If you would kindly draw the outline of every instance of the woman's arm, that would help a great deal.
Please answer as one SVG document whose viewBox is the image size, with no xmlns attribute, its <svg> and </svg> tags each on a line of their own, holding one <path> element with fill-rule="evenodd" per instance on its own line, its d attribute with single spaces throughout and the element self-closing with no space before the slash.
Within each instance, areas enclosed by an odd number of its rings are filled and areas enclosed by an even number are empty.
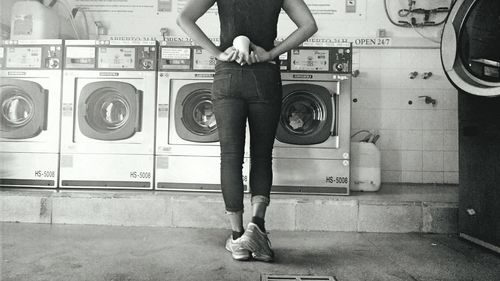
<svg viewBox="0 0 500 281">
<path fill-rule="evenodd" d="M 292 33 L 280 44 L 268 52 L 256 45 L 252 44 L 252 49 L 255 55 L 251 55 L 250 58 L 258 62 L 269 61 L 290 50 L 298 46 L 318 31 L 315 20 L 306 4 L 305 4 L 303 0 L 283 0 L 283 9 L 294 23 L 299 27 Z"/>
<path fill-rule="evenodd" d="M 180 28 L 201 47 L 207 50 L 218 59 L 224 61 L 234 61 L 238 54 L 234 48 L 230 48 L 225 52 L 221 52 L 207 36 L 196 23 L 199 18 L 204 15 L 209 8 L 213 6 L 216 0 L 191 0 L 186 3 L 186 5 L 177 18 L 177 23 Z"/>
</svg>

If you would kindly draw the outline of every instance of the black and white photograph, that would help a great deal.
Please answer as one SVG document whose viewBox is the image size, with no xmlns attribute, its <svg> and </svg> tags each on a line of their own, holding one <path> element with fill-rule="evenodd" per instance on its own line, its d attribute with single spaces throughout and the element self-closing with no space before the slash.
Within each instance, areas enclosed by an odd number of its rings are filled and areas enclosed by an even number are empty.
<svg viewBox="0 0 500 281">
<path fill-rule="evenodd" d="M 500 281 L 500 0 L 0 0 L 0 281 L 490 281 Z"/>
</svg>

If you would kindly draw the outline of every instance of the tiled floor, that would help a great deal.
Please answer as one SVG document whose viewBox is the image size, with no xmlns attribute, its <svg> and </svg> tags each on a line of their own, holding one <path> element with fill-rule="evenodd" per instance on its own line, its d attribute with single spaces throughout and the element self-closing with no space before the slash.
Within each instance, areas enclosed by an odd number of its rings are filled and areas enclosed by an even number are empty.
<svg viewBox="0 0 500 281">
<path fill-rule="evenodd" d="M 144 281 L 169 280 L 259 280 L 262 274 L 332 275 L 341 281 L 374 280 L 388 281 L 395 280 L 423 281 L 438 280 L 463 281 L 467 280 L 494 281 L 500 280 L 500 256 L 462 240 L 453 235 L 356 233 L 338 232 L 320 232 L 274 231 L 270 235 L 277 257 L 275 263 L 265 263 L 253 261 L 243 262 L 233 261 L 223 247 L 223 243 L 229 232 L 221 229 L 206 229 L 147 227 L 131 227 L 2 223 L 1 228 L 1 280 L 57 281 L 84 280 Z"/>
</svg>

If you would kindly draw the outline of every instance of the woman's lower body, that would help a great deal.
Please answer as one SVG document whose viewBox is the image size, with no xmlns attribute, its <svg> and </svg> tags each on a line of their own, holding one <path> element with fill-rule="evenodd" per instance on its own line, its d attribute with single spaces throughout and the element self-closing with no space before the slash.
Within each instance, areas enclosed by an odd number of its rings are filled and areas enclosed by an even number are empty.
<svg viewBox="0 0 500 281">
<path fill-rule="evenodd" d="M 261 63 L 243 67 L 235 63 L 217 62 L 212 92 L 214 109 L 219 135 L 221 150 L 221 185 L 226 211 L 229 216 L 233 232 L 232 239 L 228 243 L 240 240 L 246 240 L 246 250 L 252 250 L 253 256 L 265 260 L 269 260 L 270 253 L 263 243 L 269 243 L 265 233 L 264 222 L 265 211 L 268 205 L 272 183 L 272 153 L 277 126 L 280 118 L 282 93 L 279 66 L 271 63 Z M 252 199 L 253 215 L 252 221 L 244 234 L 242 221 L 244 190 L 242 170 L 244 155 L 246 125 L 248 121 L 250 136 L 250 187 Z M 232 243 L 229 247 L 236 259 L 246 259 L 245 251 L 237 252 L 238 243 Z"/>
</svg>

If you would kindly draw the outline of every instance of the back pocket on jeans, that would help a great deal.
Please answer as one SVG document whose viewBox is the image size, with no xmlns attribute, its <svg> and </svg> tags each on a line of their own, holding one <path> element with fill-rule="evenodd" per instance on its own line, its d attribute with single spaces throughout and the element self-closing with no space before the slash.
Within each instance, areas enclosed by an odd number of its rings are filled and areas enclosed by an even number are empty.
<svg viewBox="0 0 500 281">
<path fill-rule="evenodd" d="M 214 78 L 212 86 L 212 94 L 213 98 L 217 98 L 227 96 L 231 96 L 231 73 L 215 73 Z"/>
<path fill-rule="evenodd" d="M 256 70 L 253 72 L 254 74 L 256 88 L 258 95 L 261 100 L 270 101 L 274 101 L 281 100 L 282 96 L 280 72 L 273 69 L 266 69 L 264 70 Z"/>
</svg>

